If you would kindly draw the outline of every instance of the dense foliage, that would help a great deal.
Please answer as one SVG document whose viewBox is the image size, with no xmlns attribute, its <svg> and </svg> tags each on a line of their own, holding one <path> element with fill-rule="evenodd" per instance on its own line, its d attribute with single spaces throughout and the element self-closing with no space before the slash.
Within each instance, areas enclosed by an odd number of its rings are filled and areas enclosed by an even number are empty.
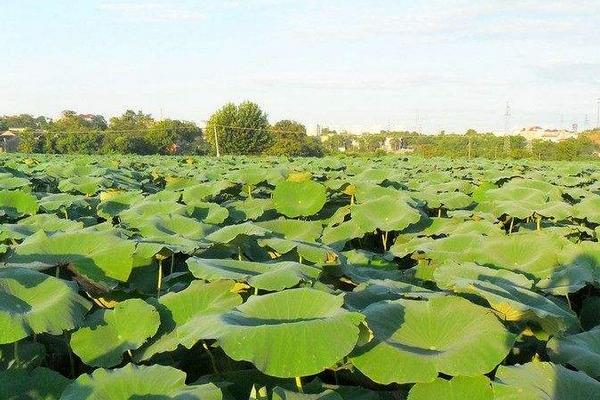
<svg viewBox="0 0 600 400">
<path fill-rule="evenodd" d="M 375 400 L 380 399 L 600 399 L 600 288 L 600 171 L 594 163 L 558 163 L 382 157 L 305 159 L 232 157 L 215 158 L 189 157 L 6 155 L 0 161 L 0 398 L 5 399 L 299 399 Z"/>
<path fill-rule="evenodd" d="M 286 119 L 270 124 L 266 114 L 256 103 L 245 102 L 238 104 L 228 103 L 211 115 L 204 130 L 192 122 L 168 119 L 158 121 L 148 114 L 127 110 L 123 115 L 111 118 L 107 123 L 103 115 L 79 114 L 67 110 L 55 122 L 45 117 L 34 117 L 27 114 L 0 117 L 0 131 L 10 128 L 25 129 L 19 132 L 19 151 L 26 153 L 89 154 L 182 154 L 195 155 L 216 154 L 218 141 L 220 155 L 255 155 L 321 157 L 326 154 L 381 155 L 387 152 L 396 153 L 407 151 L 425 157 L 555 160 L 588 160 L 597 159 L 600 145 L 600 129 L 583 132 L 576 137 L 558 142 L 543 140 L 528 141 L 522 136 L 505 137 L 489 133 L 479 133 L 472 129 L 462 134 L 423 135 L 415 132 L 397 131 L 385 131 L 357 135 L 344 132 L 338 132 L 325 128 L 321 131 L 322 137 L 309 136 L 304 125 L 296 121 Z"/>
</svg>

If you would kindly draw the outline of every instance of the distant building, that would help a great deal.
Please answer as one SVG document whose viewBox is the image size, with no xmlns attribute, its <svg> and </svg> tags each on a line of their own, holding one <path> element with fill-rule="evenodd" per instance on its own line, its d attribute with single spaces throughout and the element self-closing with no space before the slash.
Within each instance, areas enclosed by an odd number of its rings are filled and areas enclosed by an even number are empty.
<svg viewBox="0 0 600 400">
<path fill-rule="evenodd" d="M 539 126 L 533 126 L 531 127 L 523 128 L 513 134 L 518 135 L 525 137 L 525 139 L 529 141 L 536 140 L 545 140 L 554 142 L 558 142 L 566 139 L 573 138 L 577 137 L 577 130 L 551 129 L 545 129 Z"/>
<path fill-rule="evenodd" d="M 0 132 L 0 152 L 17 152 L 19 145 L 19 141 L 18 132 L 23 130 L 21 129 L 10 129 L 6 131 Z"/>
</svg>

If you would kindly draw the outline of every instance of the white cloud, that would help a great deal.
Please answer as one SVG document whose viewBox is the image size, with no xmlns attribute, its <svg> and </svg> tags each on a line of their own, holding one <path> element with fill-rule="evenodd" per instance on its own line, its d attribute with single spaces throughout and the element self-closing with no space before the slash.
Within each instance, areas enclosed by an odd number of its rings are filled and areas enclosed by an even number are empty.
<svg viewBox="0 0 600 400">
<path fill-rule="evenodd" d="M 107 2 L 101 4 L 98 8 L 103 11 L 109 12 L 120 15 L 124 17 L 136 20 L 151 21 L 197 21 L 207 19 L 205 14 L 193 8 L 186 6 L 174 4 L 173 2 Z"/>
</svg>

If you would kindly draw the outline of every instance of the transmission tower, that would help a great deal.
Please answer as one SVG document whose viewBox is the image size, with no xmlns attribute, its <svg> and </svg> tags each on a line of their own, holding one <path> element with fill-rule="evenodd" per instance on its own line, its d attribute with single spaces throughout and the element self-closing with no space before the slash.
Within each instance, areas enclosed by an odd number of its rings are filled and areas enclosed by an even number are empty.
<svg viewBox="0 0 600 400">
<path fill-rule="evenodd" d="M 510 142 L 509 131 L 510 125 L 511 111 L 510 104 L 507 100 L 505 113 L 504 115 L 505 119 L 504 134 L 504 150 L 507 155 L 509 154 L 511 149 Z"/>
</svg>

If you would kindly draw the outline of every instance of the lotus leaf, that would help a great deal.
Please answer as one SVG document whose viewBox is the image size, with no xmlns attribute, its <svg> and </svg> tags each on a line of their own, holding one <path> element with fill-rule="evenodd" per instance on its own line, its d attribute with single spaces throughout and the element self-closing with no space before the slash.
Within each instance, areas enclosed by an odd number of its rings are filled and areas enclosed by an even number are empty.
<svg viewBox="0 0 600 400">
<path fill-rule="evenodd" d="M 113 310 L 98 310 L 87 318 L 85 325 L 71 335 L 71 346 L 73 350 L 86 364 L 97 367 L 112 367 L 121 363 L 123 353 L 138 348 L 157 332 L 160 323 L 159 314 L 153 306 L 139 299 L 130 299 L 117 304 Z"/>
<path fill-rule="evenodd" d="M 78 295 L 75 285 L 31 269 L 19 268 L 0 268 L 0 327 L 0 344 L 15 342 L 32 334 L 47 333 L 59 336 L 64 331 L 78 327 L 82 323 L 84 315 L 91 307 L 90 303 Z"/>
<path fill-rule="evenodd" d="M 374 339 L 357 349 L 351 357 L 352 364 L 373 381 L 384 384 L 433 381 L 439 374 L 474 376 L 486 373 L 495 368 L 509 352 L 515 340 L 515 336 L 506 330 L 491 311 L 456 296 L 435 297 L 426 301 L 407 300 L 383 301 L 372 305 L 363 310 L 369 327 L 373 333 Z"/>
<path fill-rule="evenodd" d="M 314 181 L 294 182 L 290 181 L 282 181 L 278 183 L 273 191 L 273 203 L 277 211 L 290 218 L 302 216 L 310 216 L 315 214 L 322 209 L 327 199 L 326 190 L 324 186 Z"/>
<path fill-rule="evenodd" d="M 361 314 L 346 311 L 342 308 L 343 298 L 320 291 L 306 288 L 297 288 L 260 296 L 253 296 L 245 303 L 233 310 L 219 315 L 201 316 L 191 320 L 178 329 L 180 340 L 186 347 L 190 347 L 200 339 L 215 338 L 226 354 L 235 360 L 246 360 L 252 362 L 261 372 L 278 377 L 291 377 L 311 375 L 318 373 L 338 362 L 352 350 L 357 343 L 359 332 L 358 326 L 364 318 Z"/>
</svg>

